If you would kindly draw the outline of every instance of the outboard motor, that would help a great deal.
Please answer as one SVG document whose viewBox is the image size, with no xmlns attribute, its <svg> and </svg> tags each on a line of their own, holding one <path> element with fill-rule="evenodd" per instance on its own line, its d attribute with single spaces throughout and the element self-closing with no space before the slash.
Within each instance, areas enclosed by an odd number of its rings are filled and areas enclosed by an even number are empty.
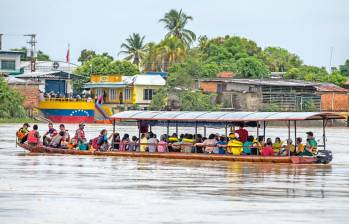
<svg viewBox="0 0 349 224">
<path fill-rule="evenodd" d="M 318 152 L 316 156 L 317 158 L 317 163 L 327 164 L 331 162 L 333 157 L 332 156 L 332 151 L 328 150 L 318 150 Z"/>
</svg>

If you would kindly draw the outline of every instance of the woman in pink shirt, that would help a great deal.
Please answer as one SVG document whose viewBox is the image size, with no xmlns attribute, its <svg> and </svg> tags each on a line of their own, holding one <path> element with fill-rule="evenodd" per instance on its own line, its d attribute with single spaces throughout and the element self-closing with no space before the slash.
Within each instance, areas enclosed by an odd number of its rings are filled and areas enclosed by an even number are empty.
<svg viewBox="0 0 349 224">
<path fill-rule="evenodd" d="M 272 147 L 272 142 L 270 141 L 271 142 L 267 142 L 266 146 L 263 147 L 261 151 L 261 155 L 264 156 L 274 156 L 274 151 Z"/>
<path fill-rule="evenodd" d="M 166 152 L 167 150 L 167 146 L 166 137 L 163 135 L 162 135 L 159 142 L 158 141 L 157 150 L 159 152 Z"/>
</svg>

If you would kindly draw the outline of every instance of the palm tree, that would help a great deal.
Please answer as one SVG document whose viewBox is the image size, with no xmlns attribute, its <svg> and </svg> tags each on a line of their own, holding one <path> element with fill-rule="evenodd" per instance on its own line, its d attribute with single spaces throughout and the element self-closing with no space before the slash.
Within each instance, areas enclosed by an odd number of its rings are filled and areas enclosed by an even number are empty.
<svg viewBox="0 0 349 224">
<path fill-rule="evenodd" d="M 124 58 L 127 60 L 132 60 L 132 63 L 137 65 L 138 67 L 140 64 L 140 63 L 144 56 L 145 46 L 144 42 L 145 36 L 143 36 L 141 37 L 139 33 L 133 33 L 133 34 L 129 36 L 126 40 L 126 43 L 122 43 L 121 48 L 124 49 L 119 52 L 118 55 L 123 54 L 127 54 L 127 57 Z"/>
<path fill-rule="evenodd" d="M 187 46 L 178 38 L 174 36 L 169 36 L 171 37 L 167 37 L 159 43 L 159 55 L 161 59 L 162 69 L 168 72 L 168 68 L 175 63 L 179 62 L 185 57 L 187 50 Z"/>
<path fill-rule="evenodd" d="M 163 22 L 165 25 L 165 29 L 169 30 L 166 36 L 171 36 L 171 35 L 175 36 L 188 46 L 190 46 L 192 42 L 196 40 L 196 36 L 195 33 L 190 30 L 184 28 L 187 25 L 188 21 L 193 20 L 193 17 L 189 16 L 182 12 L 182 8 L 179 12 L 177 10 L 173 9 L 172 9 L 164 15 L 164 18 L 160 19 L 159 22 Z"/>
</svg>

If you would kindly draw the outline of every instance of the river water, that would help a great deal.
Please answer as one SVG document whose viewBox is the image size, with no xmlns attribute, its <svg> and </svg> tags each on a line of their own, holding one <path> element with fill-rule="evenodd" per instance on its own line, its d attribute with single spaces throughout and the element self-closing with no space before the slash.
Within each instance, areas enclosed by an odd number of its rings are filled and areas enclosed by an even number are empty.
<svg viewBox="0 0 349 224">
<path fill-rule="evenodd" d="M 15 132 L 20 125 L 0 124 L 0 223 L 143 223 L 267 223 L 349 223 L 349 128 L 327 128 L 328 146 L 334 153 L 334 161 L 329 165 L 255 164 L 250 163 L 170 160 L 63 155 L 28 155 L 20 148 L 15 147 Z M 287 134 L 286 128 L 267 128 L 267 136 L 285 138 Z M 88 137 L 94 137 L 103 126 L 89 125 L 86 130 Z M 136 134 L 136 126 L 117 127 L 117 132 Z M 154 133 L 165 133 L 165 128 L 153 128 Z M 298 128 L 298 135 L 304 137 L 305 128 Z M 208 133 L 222 133 L 225 131 L 208 129 Z M 316 135 L 321 136 L 320 129 L 312 128 Z M 42 133 L 46 125 L 39 125 Z M 69 125 L 67 129 L 72 130 L 76 127 Z M 186 128 L 188 132 L 194 130 Z"/>
</svg>

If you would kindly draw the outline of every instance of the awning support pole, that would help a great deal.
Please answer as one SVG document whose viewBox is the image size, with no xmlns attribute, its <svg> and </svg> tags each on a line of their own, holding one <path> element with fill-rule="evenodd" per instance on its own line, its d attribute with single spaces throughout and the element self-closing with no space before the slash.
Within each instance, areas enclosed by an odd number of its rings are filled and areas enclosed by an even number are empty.
<svg viewBox="0 0 349 224">
<path fill-rule="evenodd" d="M 197 127 L 198 129 L 197 120 L 195 123 L 195 135 L 197 135 Z"/>
<path fill-rule="evenodd" d="M 206 129 L 206 125 L 204 125 L 204 137 L 208 136 L 207 135 Z"/>
<path fill-rule="evenodd" d="M 167 136 L 169 136 L 169 121 L 167 121 Z"/>
<path fill-rule="evenodd" d="M 289 153 L 291 153 L 290 149 L 291 151 L 291 146 L 289 142 L 291 134 L 290 131 L 291 133 L 290 128 L 290 120 L 288 120 L 288 141 L 287 139 L 288 143 L 288 156 L 292 155 Z"/>
<path fill-rule="evenodd" d="M 294 124 L 294 139 L 295 145 L 294 143 L 295 147 L 295 151 L 297 148 L 297 122 L 295 119 Z"/>
<path fill-rule="evenodd" d="M 115 119 L 113 119 L 113 127 L 112 140 L 112 150 L 114 147 L 114 143 L 115 129 L 115 122 L 116 124 Z"/>
<path fill-rule="evenodd" d="M 327 120 L 323 119 L 323 145 L 325 151 L 326 149 L 326 132 L 325 132 Z"/>
<path fill-rule="evenodd" d="M 138 121 L 138 148 L 139 146 L 138 150 L 140 151 L 141 143 L 140 145 L 141 139 L 141 121 Z"/>
<path fill-rule="evenodd" d="M 229 123 L 225 122 L 225 135 L 227 138 L 228 134 L 228 124 Z"/>
<path fill-rule="evenodd" d="M 259 135 L 259 126 L 260 124 L 258 120 L 257 122 L 257 132 L 256 136 L 257 134 L 256 138 L 258 139 Z"/>
<path fill-rule="evenodd" d="M 266 123 L 267 122 L 263 121 L 263 133 L 264 141 L 266 138 Z"/>
<path fill-rule="evenodd" d="M 178 123 L 176 121 L 176 134 L 178 137 Z"/>
</svg>

